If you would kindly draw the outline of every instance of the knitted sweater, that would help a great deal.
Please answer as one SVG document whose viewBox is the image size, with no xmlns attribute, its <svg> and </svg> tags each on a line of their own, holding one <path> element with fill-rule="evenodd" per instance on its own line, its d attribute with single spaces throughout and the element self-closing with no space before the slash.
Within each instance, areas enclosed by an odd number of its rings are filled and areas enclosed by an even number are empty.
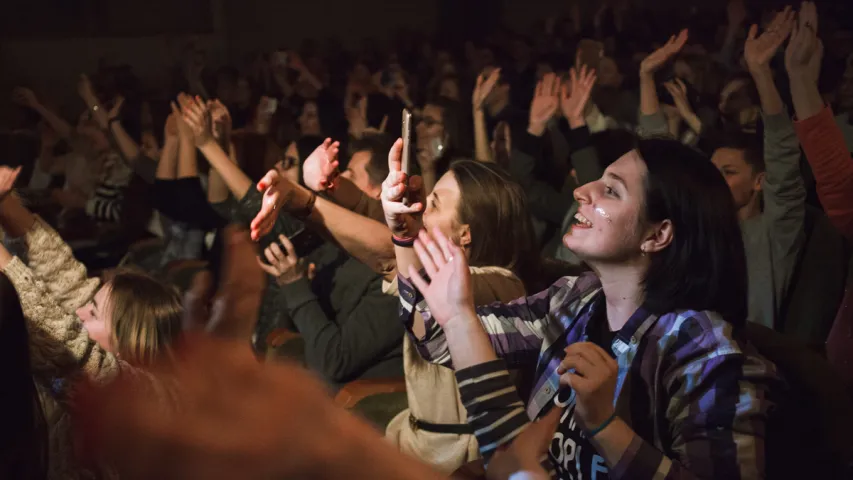
<svg viewBox="0 0 853 480">
<path fill-rule="evenodd" d="M 68 411 L 71 393 L 64 388 L 77 379 L 85 378 L 97 385 L 105 385 L 122 375 L 130 374 L 141 380 L 161 395 L 166 395 L 165 387 L 143 371 L 130 366 L 102 348 L 89 337 L 85 328 L 74 312 L 89 301 L 100 286 L 100 280 L 88 278 L 85 267 L 74 259 L 70 248 L 54 230 L 38 217 L 32 228 L 19 242 L 26 250 L 29 267 L 16 255 L 3 270 L 14 286 L 20 298 L 22 309 L 27 322 L 33 375 L 41 389 L 43 405 L 49 426 L 50 444 L 49 478 L 74 479 L 95 478 L 94 474 L 80 467 L 75 460 Z M 101 468 L 100 478 L 111 478 L 116 476 L 107 468 Z"/>
</svg>

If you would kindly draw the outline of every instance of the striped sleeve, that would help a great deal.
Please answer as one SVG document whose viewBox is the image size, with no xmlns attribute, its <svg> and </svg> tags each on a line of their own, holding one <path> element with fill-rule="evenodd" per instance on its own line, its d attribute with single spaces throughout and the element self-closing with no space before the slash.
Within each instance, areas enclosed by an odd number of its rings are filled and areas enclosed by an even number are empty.
<svg viewBox="0 0 853 480">
<path fill-rule="evenodd" d="M 506 304 L 498 303 L 476 308 L 478 316 L 498 357 L 503 358 L 511 369 L 534 366 L 537 361 L 552 311 L 560 306 L 565 295 L 571 290 L 577 277 L 564 277 L 547 289 L 535 295 L 524 297 Z M 441 327 L 431 314 L 429 306 L 420 293 L 409 280 L 398 274 L 398 283 L 400 303 L 399 316 L 405 327 L 408 334 L 423 358 L 429 362 L 453 368 L 446 336 Z M 425 326 L 425 336 L 419 339 L 412 330 L 416 312 L 422 316 Z"/>
<path fill-rule="evenodd" d="M 467 411 L 468 423 L 472 428 L 479 445 L 480 453 L 487 462 L 497 449 L 510 443 L 526 426 L 529 422 L 523 403 L 513 383 L 503 360 L 497 360 L 456 371 L 456 377 L 462 402 Z"/>
<path fill-rule="evenodd" d="M 99 221 L 118 223 L 120 219 L 122 207 L 124 186 L 108 182 L 104 182 L 97 187 L 93 195 L 86 204 L 86 213 L 91 217 Z"/>
</svg>

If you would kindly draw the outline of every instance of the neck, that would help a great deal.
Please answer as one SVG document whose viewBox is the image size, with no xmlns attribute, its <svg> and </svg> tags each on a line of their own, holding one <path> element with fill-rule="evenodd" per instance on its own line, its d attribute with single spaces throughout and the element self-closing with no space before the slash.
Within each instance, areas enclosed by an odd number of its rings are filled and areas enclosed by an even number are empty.
<svg viewBox="0 0 853 480">
<path fill-rule="evenodd" d="M 756 193 L 750 200 L 747 204 L 739 208 L 737 213 L 739 221 L 743 222 L 757 216 L 761 214 L 760 201 L 760 196 Z"/>
<path fill-rule="evenodd" d="M 509 102 L 508 99 L 501 99 L 493 102 L 488 105 L 488 109 L 490 116 L 494 117 L 503 111 L 507 107 Z"/>
<path fill-rule="evenodd" d="M 593 269 L 600 279 L 605 296 L 606 304 L 606 312 L 610 331 L 618 331 L 627 323 L 630 318 L 641 305 L 644 298 L 642 283 L 644 273 L 647 269 L 639 263 L 647 264 L 644 260 L 632 265 L 593 267 Z"/>
</svg>

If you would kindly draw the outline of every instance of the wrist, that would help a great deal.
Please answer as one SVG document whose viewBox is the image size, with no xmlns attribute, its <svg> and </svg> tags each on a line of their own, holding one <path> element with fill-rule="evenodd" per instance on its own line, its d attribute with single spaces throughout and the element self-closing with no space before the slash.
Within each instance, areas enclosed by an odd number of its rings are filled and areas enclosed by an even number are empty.
<svg viewBox="0 0 853 480">
<path fill-rule="evenodd" d="M 527 132 L 532 135 L 537 137 L 541 137 L 544 133 L 546 128 L 546 124 L 538 124 L 531 123 L 528 127 Z"/>
<path fill-rule="evenodd" d="M 572 130 L 580 128 L 586 126 L 586 122 L 584 116 L 578 117 L 567 117 L 567 121 L 569 125 Z"/>
<path fill-rule="evenodd" d="M 480 324 L 473 304 L 459 307 L 456 313 L 452 314 L 448 320 L 444 323 L 442 328 L 448 336 L 458 335 L 460 338 L 468 335 L 468 331 L 472 328 L 480 330 L 483 328 Z"/>
<path fill-rule="evenodd" d="M 759 65 L 749 65 L 748 63 L 747 67 L 750 74 L 756 81 L 761 80 L 772 79 L 773 75 L 772 71 L 769 64 Z"/>
</svg>

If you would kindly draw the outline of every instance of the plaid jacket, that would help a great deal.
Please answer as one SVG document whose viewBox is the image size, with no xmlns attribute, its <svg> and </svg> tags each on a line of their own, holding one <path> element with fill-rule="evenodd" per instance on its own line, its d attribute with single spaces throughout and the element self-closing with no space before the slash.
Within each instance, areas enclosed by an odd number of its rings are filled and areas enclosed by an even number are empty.
<svg viewBox="0 0 853 480">
<path fill-rule="evenodd" d="M 640 308 L 616 335 L 611 346 L 620 367 L 614 404 L 618 416 L 635 430 L 636 437 L 617 465 L 611 466 L 610 477 L 638 479 L 715 478 L 764 478 L 764 437 L 767 415 L 773 404 L 769 394 L 780 381 L 774 365 L 734 338 L 731 326 L 715 313 L 685 310 L 655 316 Z M 529 421 L 547 412 L 560 386 L 556 369 L 567 345 L 587 340 L 587 328 L 603 290 L 593 273 L 577 277 L 564 277 L 543 292 L 509 303 L 478 308 L 478 315 L 501 361 L 484 364 L 456 372 L 463 402 L 485 458 L 513 439 Z M 417 290 L 406 279 L 399 277 L 401 306 L 400 315 L 424 359 L 453 368 L 445 336 Z M 507 366 L 533 373 L 533 388 L 524 405 L 505 372 Z M 415 309 L 421 313 L 427 325 L 424 339 L 416 339 L 411 328 Z"/>
</svg>

